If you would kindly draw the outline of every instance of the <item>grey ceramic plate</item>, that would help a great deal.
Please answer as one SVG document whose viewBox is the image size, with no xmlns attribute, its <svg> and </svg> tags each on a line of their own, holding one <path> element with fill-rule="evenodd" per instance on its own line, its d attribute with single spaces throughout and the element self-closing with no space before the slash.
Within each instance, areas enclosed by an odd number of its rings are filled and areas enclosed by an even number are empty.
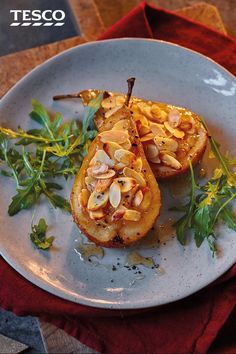
<svg viewBox="0 0 236 354">
<path fill-rule="evenodd" d="M 0 197 L 1 253 L 6 261 L 28 280 L 51 293 L 77 303 L 106 308 L 141 308 L 159 305 L 177 300 L 192 294 L 210 283 L 226 271 L 236 260 L 236 234 L 222 226 L 217 230 L 218 242 L 221 251 L 219 256 L 213 259 L 206 243 L 198 250 L 192 241 L 185 247 L 180 246 L 170 230 L 171 218 L 175 216 L 168 211 L 169 206 L 178 203 L 178 199 L 169 198 L 168 185 L 162 187 L 163 207 L 159 224 L 164 224 L 164 228 L 157 225 L 154 236 L 158 229 L 169 240 L 160 244 L 158 248 L 152 248 L 149 242 L 135 246 L 143 256 L 152 256 L 159 267 L 154 269 L 141 266 L 136 269 L 129 269 L 124 266 L 129 250 L 105 250 L 105 257 L 100 260 L 92 259 L 92 262 L 84 262 L 76 251 L 80 241 L 79 231 L 73 222 L 71 217 L 48 207 L 44 202 L 36 209 L 35 220 L 44 215 L 50 225 L 50 232 L 56 236 L 55 247 L 50 253 L 36 251 L 29 240 L 29 233 L 32 211 L 24 211 L 13 217 L 7 216 L 7 207 L 14 193 L 14 183 L 8 179 L 0 177 L 1 190 Z M 36 98 L 53 111 L 60 111 L 68 118 L 81 116 L 83 106 L 77 101 L 52 102 L 52 96 L 56 94 L 72 92 L 90 88 L 98 88 L 126 92 L 126 78 L 133 76 L 137 78 L 134 91 L 134 95 L 153 100 L 163 101 L 186 107 L 205 117 L 215 137 L 222 143 L 222 147 L 236 154 L 235 138 L 236 134 L 235 116 L 236 108 L 236 80 L 231 74 L 209 59 L 185 48 L 159 41 L 138 39 L 122 39 L 105 41 L 87 44 L 73 48 L 51 59 L 31 72 L 16 85 L 1 101 L 1 123 L 16 129 L 19 124 L 27 130 L 31 125 L 28 115 L 31 109 L 31 98 Z M 69 195 L 72 182 L 66 182 L 64 194 Z M 209 167 L 210 163 L 205 157 L 205 166 Z"/>
</svg>

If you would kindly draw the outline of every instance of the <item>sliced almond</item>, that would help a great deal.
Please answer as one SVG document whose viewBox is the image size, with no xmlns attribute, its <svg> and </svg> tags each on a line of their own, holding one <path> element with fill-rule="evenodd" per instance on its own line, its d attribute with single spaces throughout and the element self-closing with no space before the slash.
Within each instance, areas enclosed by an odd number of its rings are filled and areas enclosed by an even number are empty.
<svg viewBox="0 0 236 354">
<path fill-rule="evenodd" d="M 151 131 L 148 125 L 146 126 L 147 125 L 143 125 L 139 122 L 136 123 L 136 124 L 138 131 L 140 137 L 141 137 L 151 132 Z"/>
<path fill-rule="evenodd" d="M 120 162 L 119 162 L 114 166 L 115 170 L 121 172 L 119 171 L 124 169 L 125 166 L 126 168 L 126 165 Z"/>
<path fill-rule="evenodd" d="M 149 125 L 149 120 L 142 114 L 139 113 L 141 112 L 133 112 L 132 116 L 136 123 L 140 122 L 142 125 L 147 126 Z"/>
<path fill-rule="evenodd" d="M 140 139 L 141 142 L 150 141 L 154 139 L 154 134 L 152 133 L 148 133 L 150 134 L 145 135 L 142 137 Z"/>
<path fill-rule="evenodd" d="M 86 189 L 82 189 L 79 195 L 79 203 L 82 207 L 86 207 L 87 205 L 90 194 L 88 190 Z"/>
<path fill-rule="evenodd" d="M 150 122 L 150 128 L 153 134 L 161 137 L 165 137 L 167 136 L 165 131 L 164 126 L 165 125 L 161 124 Z"/>
<path fill-rule="evenodd" d="M 130 149 L 132 145 L 131 146 L 131 142 L 128 138 L 127 141 L 121 144 L 122 148 L 127 149 L 125 150 L 130 150 Z"/>
<path fill-rule="evenodd" d="M 167 120 L 167 113 L 165 111 L 161 110 L 161 108 L 156 104 L 154 104 L 151 106 L 152 120 L 158 121 L 156 122 L 162 123 Z"/>
<path fill-rule="evenodd" d="M 115 97 L 116 101 L 116 104 L 119 105 L 124 105 L 126 97 L 125 99 L 125 96 L 119 95 Z"/>
<path fill-rule="evenodd" d="M 160 150 L 167 150 L 175 152 L 178 148 L 178 142 L 173 139 L 169 138 L 155 136 L 154 141 L 157 146 L 159 149 Z"/>
<path fill-rule="evenodd" d="M 116 104 L 116 99 L 117 98 L 110 96 L 106 98 L 102 101 L 101 106 L 102 108 L 107 109 L 111 109 L 115 107 L 117 103 Z"/>
<path fill-rule="evenodd" d="M 139 102 L 138 101 L 137 106 L 142 114 L 146 116 L 148 118 L 152 118 L 151 106 L 144 102 Z"/>
<path fill-rule="evenodd" d="M 173 109 L 169 112 L 168 117 L 168 121 L 172 128 L 178 128 L 181 123 L 181 117 L 179 111 L 177 109 Z"/>
<path fill-rule="evenodd" d="M 180 170 L 182 166 L 180 162 L 175 158 L 174 157 L 167 154 L 165 154 L 161 156 L 161 159 L 164 164 L 172 168 L 178 170 L 179 168 Z"/>
<path fill-rule="evenodd" d="M 117 208 L 119 206 L 121 199 L 121 190 L 119 184 L 115 181 L 111 184 L 109 192 L 109 200 L 111 205 L 115 208 Z"/>
<path fill-rule="evenodd" d="M 176 158 L 176 152 L 175 152 L 168 150 L 162 150 L 159 155 L 160 156 L 164 156 L 162 155 L 167 154 L 171 156 Z"/>
<path fill-rule="evenodd" d="M 135 154 L 127 150 L 123 149 L 119 149 L 115 151 L 114 156 L 117 161 L 122 163 L 126 165 L 130 165 L 135 158 Z"/>
<path fill-rule="evenodd" d="M 121 149 L 122 147 L 122 146 L 114 142 L 110 141 L 108 141 L 104 146 L 104 147 L 106 151 L 109 155 L 112 160 L 116 159 L 114 157 L 115 151 Z"/>
<path fill-rule="evenodd" d="M 85 178 L 85 182 L 87 189 L 91 192 L 93 192 L 95 189 L 97 182 L 95 178 L 91 176 L 86 176 Z"/>
<path fill-rule="evenodd" d="M 142 202 L 143 198 L 143 194 L 141 190 L 138 190 L 135 195 L 132 201 L 132 205 L 135 207 L 141 206 L 140 205 Z"/>
<path fill-rule="evenodd" d="M 94 211 L 89 211 L 89 217 L 93 220 L 99 220 L 105 217 L 105 214 L 103 210 L 98 210 Z"/>
<path fill-rule="evenodd" d="M 106 173 L 108 170 L 108 166 L 106 164 L 102 163 L 96 163 L 95 165 L 89 168 L 88 167 L 87 173 L 89 176 L 93 176 Z"/>
<path fill-rule="evenodd" d="M 124 220 L 131 221 L 139 221 L 141 217 L 141 213 L 140 212 L 135 210 L 134 210 L 129 209 L 125 210 L 123 217 Z"/>
<path fill-rule="evenodd" d="M 101 179 L 97 180 L 97 183 L 95 187 L 95 191 L 99 193 L 101 193 L 107 190 L 110 186 L 113 180 L 111 179 L 113 178 L 108 178 L 106 179 Z"/>
<path fill-rule="evenodd" d="M 112 222 L 117 222 L 123 218 L 125 212 L 125 208 L 119 208 L 113 213 L 111 218 Z"/>
<path fill-rule="evenodd" d="M 95 192 L 92 192 L 89 198 L 88 202 L 87 207 L 90 211 L 94 211 L 99 209 L 105 207 L 108 201 L 109 195 L 109 193 L 108 192 L 104 192 L 100 193 L 93 191 Z"/>
<path fill-rule="evenodd" d="M 116 172 L 115 171 L 110 169 L 110 171 L 109 169 L 106 173 L 102 174 L 93 175 L 94 178 L 99 179 L 103 179 L 101 180 L 108 179 L 109 179 L 115 176 Z"/>
<path fill-rule="evenodd" d="M 116 106 L 106 111 L 105 116 L 105 118 L 109 118 L 110 117 L 122 108 L 122 105 L 117 105 L 119 106 Z"/>
<path fill-rule="evenodd" d="M 109 166 L 109 167 L 113 167 L 115 163 L 114 162 L 108 155 L 104 150 L 98 149 L 100 150 L 97 150 L 94 156 L 91 160 L 90 162 L 90 166 L 93 165 L 94 165 L 99 162 L 100 163 L 102 164 L 103 163 Z"/>
<path fill-rule="evenodd" d="M 100 133 L 99 135 L 101 140 L 101 142 L 106 143 L 109 141 L 115 142 L 119 144 L 121 144 L 125 142 L 129 138 L 128 131 L 124 130 L 108 130 L 110 131 L 105 131 Z"/>
<path fill-rule="evenodd" d="M 128 167 L 125 167 L 123 171 L 124 176 L 134 178 L 141 187 L 145 187 L 146 186 L 146 182 L 142 174 Z"/>
<path fill-rule="evenodd" d="M 119 184 L 120 189 L 122 193 L 125 193 L 131 190 L 136 184 L 137 183 L 135 179 L 130 177 L 119 177 L 121 178 L 117 178 L 113 181 L 116 182 Z"/>
<path fill-rule="evenodd" d="M 155 164 L 162 162 L 161 161 L 159 157 L 159 155 L 153 158 L 148 158 L 148 161 L 152 163 L 156 163 Z"/>
<path fill-rule="evenodd" d="M 181 130 L 177 128 L 173 128 L 170 124 L 170 123 L 166 121 L 165 123 L 164 121 L 164 125 L 167 130 L 174 136 L 177 138 L 182 139 L 185 135 L 184 131 Z"/>
<path fill-rule="evenodd" d="M 193 125 L 190 121 L 187 120 L 183 120 L 185 121 L 182 121 L 179 127 L 180 129 L 186 132 L 187 131 L 191 129 Z"/>
<path fill-rule="evenodd" d="M 158 147 L 154 144 L 147 144 L 145 147 L 145 154 L 147 158 L 148 159 L 152 159 L 158 156 L 159 152 L 159 151 Z"/>
<path fill-rule="evenodd" d="M 144 211 L 146 211 L 149 207 L 151 205 L 152 197 L 151 191 L 148 189 L 144 191 L 143 192 L 143 199 L 139 207 Z"/>
<path fill-rule="evenodd" d="M 130 124 L 129 125 L 129 120 L 125 119 L 123 119 L 114 124 L 113 128 L 111 129 L 114 130 L 127 130 L 129 128 Z"/>
<path fill-rule="evenodd" d="M 196 131 L 196 125 L 197 123 L 191 115 L 190 117 L 190 121 L 192 125 L 191 129 L 188 129 L 188 134 L 192 134 L 191 135 L 195 133 Z"/>
<path fill-rule="evenodd" d="M 140 157 L 138 158 L 134 161 L 133 160 L 132 166 L 134 170 L 140 173 L 142 171 L 143 163 L 141 158 Z"/>
</svg>

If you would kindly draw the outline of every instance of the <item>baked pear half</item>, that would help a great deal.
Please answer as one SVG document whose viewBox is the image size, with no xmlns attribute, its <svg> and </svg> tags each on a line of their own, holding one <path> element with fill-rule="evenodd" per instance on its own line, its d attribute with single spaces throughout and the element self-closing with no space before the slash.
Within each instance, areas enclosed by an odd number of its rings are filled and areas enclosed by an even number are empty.
<svg viewBox="0 0 236 354">
<path fill-rule="evenodd" d="M 161 204 L 159 188 L 155 177 L 146 159 L 143 148 L 136 127 L 129 109 L 122 104 L 120 108 L 109 115 L 100 128 L 99 133 L 93 141 L 78 173 L 75 179 L 71 195 L 71 206 L 74 220 L 84 234 L 92 241 L 99 245 L 106 247 L 124 247 L 130 245 L 144 237 L 154 224 L 159 213 Z"/>
<path fill-rule="evenodd" d="M 131 96 L 129 107 L 143 146 L 146 157 L 155 176 L 159 180 L 169 179 L 185 172 L 189 169 L 189 159 L 194 166 L 203 156 L 208 140 L 207 132 L 198 116 L 194 113 L 184 108 L 171 105 L 165 103 L 148 101 Z M 126 96 L 122 94 L 110 92 L 106 92 L 100 109 L 96 115 L 95 122 L 98 129 L 100 130 L 112 114 L 118 110 L 124 104 Z M 101 92 L 98 90 L 88 90 L 80 92 L 80 96 L 86 105 Z"/>
</svg>

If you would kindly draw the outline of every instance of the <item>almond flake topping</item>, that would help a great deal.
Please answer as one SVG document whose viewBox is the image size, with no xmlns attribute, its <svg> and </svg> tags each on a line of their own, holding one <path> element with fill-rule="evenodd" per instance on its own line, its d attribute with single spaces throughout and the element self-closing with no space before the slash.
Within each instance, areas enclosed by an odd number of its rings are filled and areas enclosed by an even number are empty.
<svg viewBox="0 0 236 354">
<path fill-rule="evenodd" d="M 173 139 L 169 138 L 160 137 L 156 136 L 154 139 L 154 141 L 159 149 L 160 150 L 167 150 L 175 152 L 178 148 L 178 142 Z"/>
<path fill-rule="evenodd" d="M 151 159 L 155 158 L 159 155 L 159 151 L 158 147 L 154 144 L 149 144 L 145 146 L 145 152 L 147 159 Z"/>
<path fill-rule="evenodd" d="M 103 107 L 101 108 L 107 109 L 111 109 L 115 107 L 116 105 L 116 101 L 115 97 L 110 96 L 106 98 L 102 101 L 101 106 Z"/>
<path fill-rule="evenodd" d="M 149 141 L 153 140 L 155 136 L 154 135 L 153 133 L 147 133 L 149 134 L 145 135 L 142 137 L 140 139 L 141 142 Z"/>
<path fill-rule="evenodd" d="M 119 177 L 121 178 L 117 178 L 113 181 L 116 181 L 119 185 L 120 189 L 122 193 L 125 193 L 129 191 L 130 191 L 134 186 L 135 188 L 136 182 L 137 184 L 136 179 L 128 177 Z"/>
<path fill-rule="evenodd" d="M 130 124 L 128 120 L 127 119 L 123 119 L 114 124 L 114 127 L 113 125 L 112 130 L 127 130 L 129 128 Z"/>
<path fill-rule="evenodd" d="M 130 165 L 135 158 L 135 154 L 131 152 L 124 149 L 119 149 L 115 151 L 114 156 L 117 161 L 122 163 L 126 165 Z"/>
<path fill-rule="evenodd" d="M 123 171 L 123 174 L 127 177 L 129 177 L 134 178 L 141 187 L 145 187 L 146 186 L 146 182 L 144 178 L 141 174 L 134 170 L 128 167 L 125 167 Z"/>
<path fill-rule="evenodd" d="M 161 110 L 159 106 L 157 105 L 159 104 L 154 104 L 151 106 L 152 120 L 156 121 L 160 123 L 162 123 L 167 120 L 167 113 L 165 111 Z"/>
<path fill-rule="evenodd" d="M 122 148 L 127 149 L 125 150 L 130 150 L 131 146 L 132 146 L 130 141 L 128 138 L 127 141 L 121 144 Z"/>
<path fill-rule="evenodd" d="M 110 186 L 112 182 L 112 178 L 109 178 L 105 179 L 98 179 L 95 187 L 95 191 L 99 193 L 101 193 L 107 190 Z"/>
<path fill-rule="evenodd" d="M 177 128 L 181 123 L 181 117 L 179 111 L 175 109 L 173 109 L 169 112 L 168 117 L 168 121 L 172 128 Z"/>
<path fill-rule="evenodd" d="M 113 167 L 115 163 L 114 162 L 108 155 L 104 150 L 98 149 L 100 150 L 97 150 L 94 156 L 91 160 L 90 162 L 90 166 L 93 165 L 94 165 L 98 162 L 102 164 L 103 163 L 109 166 L 109 167 Z"/>
<path fill-rule="evenodd" d="M 119 184 L 115 181 L 111 184 L 109 192 L 109 200 L 111 205 L 115 208 L 117 208 L 119 206 L 121 199 L 121 190 Z"/>
<path fill-rule="evenodd" d="M 161 124 L 150 122 L 150 128 L 153 134 L 161 137 L 166 137 L 166 133 L 164 127 L 164 125 L 162 124 Z M 165 124 L 167 122 L 163 123 Z"/>
<path fill-rule="evenodd" d="M 111 159 L 113 160 L 115 159 L 114 157 L 115 151 L 120 149 L 123 147 L 115 142 L 109 141 L 108 141 L 105 146 L 105 148 Z"/>
<path fill-rule="evenodd" d="M 165 127 L 171 134 L 177 138 L 182 139 L 185 135 L 184 131 L 180 130 L 181 129 L 173 128 L 170 124 L 170 123 L 166 121 L 167 122 L 164 122 Z"/>
<path fill-rule="evenodd" d="M 95 176 L 97 175 L 106 173 L 108 170 L 108 166 L 106 164 L 102 163 L 96 163 L 95 165 L 87 169 L 87 173 L 90 177 L 90 175 L 95 177 L 96 178 Z"/>
<path fill-rule="evenodd" d="M 89 217 L 93 220 L 98 220 L 102 219 L 105 215 L 104 211 L 102 210 L 97 210 L 95 211 L 89 211 Z"/>
<path fill-rule="evenodd" d="M 140 173 L 142 170 L 143 163 L 141 158 L 139 156 L 134 162 L 133 160 L 132 166 L 134 170 Z"/>
<path fill-rule="evenodd" d="M 134 207 L 138 207 L 142 202 L 143 198 L 143 194 L 141 190 L 138 190 L 134 197 L 133 202 L 132 200 L 132 204 Z"/>
<path fill-rule="evenodd" d="M 148 158 L 148 160 L 149 162 L 157 164 L 157 163 L 161 163 L 161 161 L 159 157 L 159 155 L 153 158 Z"/>
<path fill-rule="evenodd" d="M 175 158 L 174 157 L 167 154 L 163 154 L 165 155 L 161 156 L 161 159 L 164 164 L 177 170 L 180 169 L 181 169 L 182 166 L 180 162 Z"/>
<path fill-rule="evenodd" d="M 109 179 L 115 176 L 116 172 L 115 171 L 110 169 L 111 170 L 109 170 L 105 173 L 103 174 L 99 174 L 92 176 L 97 179 L 103 179 L 101 180 L 108 179 Z"/>
<path fill-rule="evenodd" d="M 85 178 L 85 182 L 87 189 L 91 192 L 93 192 L 95 188 L 97 183 L 96 179 L 91 176 L 86 176 Z"/>
<path fill-rule="evenodd" d="M 87 207 L 90 211 L 94 211 L 99 209 L 105 207 L 108 201 L 109 195 L 108 191 L 100 193 L 94 191 L 90 196 L 88 202 Z"/>
<path fill-rule="evenodd" d="M 140 212 L 135 210 L 127 209 L 124 214 L 123 219 L 129 221 L 139 221 L 141 217 L 141 213 Z"/>
<path fill-rule="evenodd" d="M 117 106 L 108 110 L 107 112 L 106 110 L 105 117 L 105 118 L 109 118 L 110 117 L 117 112 L 122 108 L 122 105 L 118 105 L 120 106 Z"/>
<path fill-rule="evenodd" d="M 112 215 L 112 219 L 111 217 L 112 222 L 117 222 L 123 218 L 125 212 L 125 208 L 118 208 Z"/>
<path fill-rule="evenodd" d="M 115 142 L 119 144 L 121 144 L 127 141 L 129 137 L 128 132 L 129 131 L 123 130 L 108 130 L 110 131 L 105 131 L 100 133 L 99 136 L 101 140 L 101 142 L 106 143 L 109 141 Z"/>
</svg>

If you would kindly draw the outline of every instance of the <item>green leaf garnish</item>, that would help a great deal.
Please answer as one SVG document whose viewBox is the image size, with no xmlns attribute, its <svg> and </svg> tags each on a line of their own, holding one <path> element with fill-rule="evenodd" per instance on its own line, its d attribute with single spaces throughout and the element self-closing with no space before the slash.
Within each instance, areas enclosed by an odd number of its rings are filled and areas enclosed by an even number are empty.
<svg viewBox="0 0 236 354">
<path fill-rule="evenodd" d="M 100 107 L 103 97 L 103 93 L 101 93 L 86 107 L 82 126 L 75 121 L 68 123 L 64 123 L 60 113 L 56 113 L 53 118 L 49 114 L 44 106 L 36 100 L 32 100 L 32 105 L 33 109 L 30 115 L 31 119 L 38 123 L 39 127 L 26 131 L 19 127 L 17 131 L 8 128 L 0 127 L 0 174 L 7 177 L 14 178 L 16 185 L 16 193 L 13 197 L 8 209 L 9 216 L 13 216 L 22 210 L 27 209 L 38 203 L 41 196 L 45 196 L 54 208 L 59 208 L 66 212 L 71 212 L 69 201 L 53 191 L 62 189 L 62 186 L 52 180 L 58 177 L 68 178 L 75 175 L 79 169 L 84 158 L 87 154 L 91 142 L 95 137 L 98 131 L 90 128 L 94 116 Z M 38 248 L 48 249 L 52 246 L 53 237 L 45 238 L 47 226 L 44 220 L 40 219 L 39 224 L 32 227 L 31 239 Z M 21 152 L 19 146 L 23 146 Z"/>
<path fill-rule="evenodd" d="M 197 247 L 200 247 L 203 241 L 207 240 L 208 244 L 213 255 L 217 251 L 215 230 L 217 223 L 222 219 L 230 229 L 236 230 L 236 216 L 230 208 L 230 203 L 236 198 L 236 184 L 235 173 L 230 169 L 235 166 L 236 159 L 227 155 L 223 155 L 220 151 L 220 146 L 210 134 L 209 139 L 213 155 L 219 161 L 219 166 L 215 169 L 212 177 L 202 186 L 197 185 L 194 175 L 192 165 L 190 160 L 191 190 L 189 200 L 187 204 L 178 208 L 172 208 L 172 210 L 178 210 L 185 213 L 174 225 L 176 229 L 177 238 L 182 245 L 186 245 L 187 236 L 189 235 L 188 231 L 192 230 Z M 202 121 L 205 127 L 208 130 L 206 123 L 203 119 Z"/>
<path fill-rule="evenodd" d="M 51 247 L 55 238 L 53 237 L 55 236 L 46 237 L 46 234 L 48 226 L 45 221 L 45 219 L 41 218 L 39 221 L 38 225 L 31 225 L 32 233 L 31 231 L 30 236 L 31 240 L 38 249 L 47 250 L 49 250 Z"/>
</svg>

